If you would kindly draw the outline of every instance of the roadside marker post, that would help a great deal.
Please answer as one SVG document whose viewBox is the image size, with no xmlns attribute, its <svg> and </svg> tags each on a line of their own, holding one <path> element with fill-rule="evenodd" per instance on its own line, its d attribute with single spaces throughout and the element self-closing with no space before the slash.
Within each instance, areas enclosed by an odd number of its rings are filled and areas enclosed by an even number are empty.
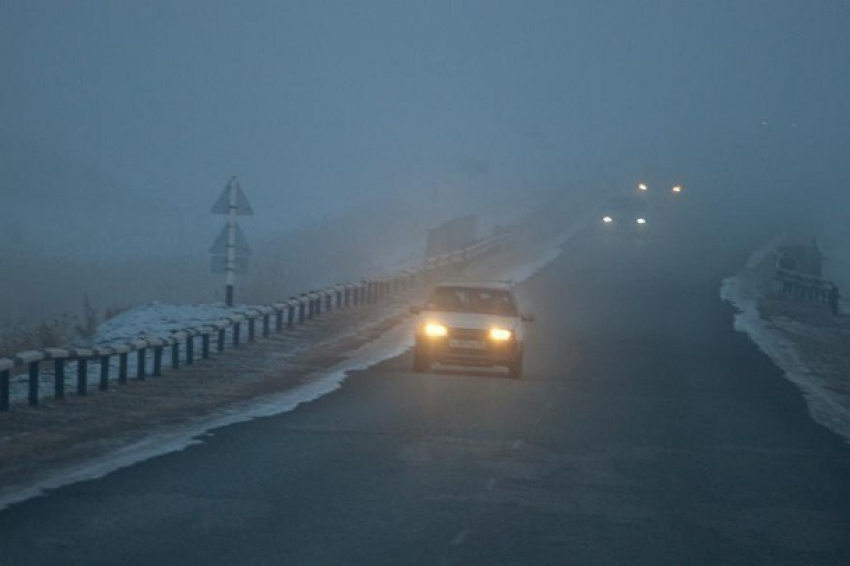
<svg viewBox="0 0 850 566">
<path fill-rule="evenodd" d="M 251 254 L 250 246 L 236 221 L 236 216 L 253 216 L 253 211 L 235 175 L 230 180 L 211 210 L 213 214 L 227 215 L 227 220 L 224 228 L 210 249 L 212 256 L 212 273 L 225 273 L 225 302 L 227 306 L 233 306 L 235 276 L 247 273 L 248 269 L 248 258 Z"/>
</svg>

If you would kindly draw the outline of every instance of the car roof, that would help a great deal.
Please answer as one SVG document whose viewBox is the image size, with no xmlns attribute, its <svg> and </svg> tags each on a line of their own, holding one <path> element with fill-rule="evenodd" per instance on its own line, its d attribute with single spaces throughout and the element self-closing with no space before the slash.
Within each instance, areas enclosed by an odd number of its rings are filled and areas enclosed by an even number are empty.
<svg viewBox="0 0 850 566">
<path fill-rule="evenodd" d="M 461 288 L 482 289 L 507 291 L 509 292 L 513 290 L 513 286 L 511 282 L 505 281 L 478 281 L 474 282 L 468 281 L 450 281 L 435 285 L 435 288 Z"/>
</svg>

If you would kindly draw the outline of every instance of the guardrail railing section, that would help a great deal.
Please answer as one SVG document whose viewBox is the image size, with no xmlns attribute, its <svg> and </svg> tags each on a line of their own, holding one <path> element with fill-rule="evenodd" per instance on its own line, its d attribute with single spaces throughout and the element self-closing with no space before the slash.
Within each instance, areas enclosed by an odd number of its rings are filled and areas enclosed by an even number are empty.
<svg viewBox="0 0 850 566">
<path fill-rule="evenodd" d="M 106 347 L 82 348 L 51 348 L 21 352 L 7 357 L 0 357 L 0 412 L 9 411 L 12 404 L 10 392 L 12 378 L 18 376 L 19 369 L 26 368 L 27 404 L 37 406 L 46 397 L 61 399 L 65 397 L 67 376 L 75 375 L 76 395 L 88 395 L 92 376 L 97 376 L 96 387 L 105 392 L 113 379 L 119 386 L 127 383 L 130 378 L 143 380 L 150 376 L 161 376 L 167 364 L 171 370 L 178 370 L 182 364 L 191 365 L 197 360 L 225 352 L 229 344 L 231 348 L 238 348 L 244 340 L 251 343 L 260 335 L 265 338 L 335 310 L 375 305 L 388 296 L 412 288 L 430 284 L 460 271 L 473 260 L 502 246 L 509 234 L 503 233 L 479 241 L 462 250 L 428 259 L 420 266 L 391 274 L 364 279 L 355 283 L 342 284 L 311 292 L 199 327 L 186 328 L 175 332 L 168 338 L 140 339 Z M 134 357 L 131 369 L 130 356 Z"/>
</svg>

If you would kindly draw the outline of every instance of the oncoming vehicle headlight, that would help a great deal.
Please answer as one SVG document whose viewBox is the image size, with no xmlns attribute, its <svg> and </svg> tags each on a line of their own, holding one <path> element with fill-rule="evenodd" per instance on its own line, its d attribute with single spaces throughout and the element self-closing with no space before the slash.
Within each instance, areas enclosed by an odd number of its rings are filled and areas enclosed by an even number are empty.
<svg viewBox="0 0 850 566">
<path fill-rule="evenodd" d="M 444 337 L 448 335 L 448 331 L 447 327 L 441 324 L 430 323 L 425 325 L 424 330 L 424 334 L 429 337 Z"/>
<path fill-rule="evenodd" d="M 636 221 L 636 223 L 640 225 L 644 225 L 646 224 L 646 220 L 643 218 L 638 218 Z"/>
<path fill-rule="evenodd" d="M 490 331 L 490 338 L 495 341 L 504 341 L 512 339 L 513 334 L 510 330 L 499 328 L 492 328 Z"/>
<path fill-rule="evenodd" d="M 675 193 L 681 193 L 682 191 L 682 186 L 680 185 L 676 185 L 672 187 L 672 192 Z"/>
<path fill-rule="evenodd" d="M 613 218 L 609 216 L 606 216 L 602 219 L 604 223 L 609 224 L 613 222 Z"/>
</svg>

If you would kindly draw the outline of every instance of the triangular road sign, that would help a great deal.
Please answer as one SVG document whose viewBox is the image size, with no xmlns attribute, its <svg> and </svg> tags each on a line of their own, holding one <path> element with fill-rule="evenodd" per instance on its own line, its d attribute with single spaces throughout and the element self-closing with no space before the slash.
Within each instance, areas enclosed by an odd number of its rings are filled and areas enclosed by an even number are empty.
<svg viewBox="0 0 850 566">
<path fill-rule="evenodd" d="M 235 193 L 233 198 L 234 212 L 237 215 L 249 216 L 253 215 L 253 211 L 236 177 L 232 177 L 211 210 L 213 214 L 229 214 L 231 206 L 231 192 Z"/>
<path fill-rule="evenodd" d="M 249 245 L 241 229 L 238 224 L 234 223 L 235 235 L 235 256 L 248 256 L 252 253 Z M 228 227 L 226 224 L 223 229 L 210 249 L 210 253 L 218 255 L 227 255 Z"/>
</svg>

